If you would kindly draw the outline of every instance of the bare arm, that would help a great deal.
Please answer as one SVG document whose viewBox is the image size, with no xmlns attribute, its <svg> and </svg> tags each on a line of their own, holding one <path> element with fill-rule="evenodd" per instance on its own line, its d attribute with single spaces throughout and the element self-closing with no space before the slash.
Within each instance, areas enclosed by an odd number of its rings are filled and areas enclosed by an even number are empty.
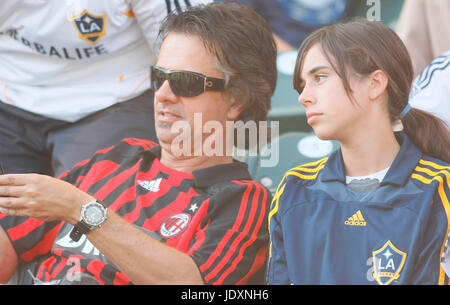
<svg viewBox="0 0 450 305">
<path fill-rule="evenodd" d="M 87 234 L 88 239 L 125 274 L 135 284 L 203 284 L 203 280 L 197 267 L 192 258 L 188 255 L 159 242 L 128 223 L 115 213 L 108 211 L 108 218 L 100 228 L 95 229 Z"/>
<path fill-rule="evenodd" d="M 0 283 L 7 283 L 16 270 L 18 263 L 18 257 L 5 231 L 0 226 Z"/>
<path fill-rule="evenodd" d="M 159 242 L 127 222 L 112 211 L 108 210 L 108 218 L 101 227 L 95 229 L 87 234 L 88 239 L 135 284 L 202 284 L 203 280 L 193 259 L 188 255 Z M 82 205 L 95 199 L 69 183 L 47 176 L 30 174 L 0 175 L 0 212 L 11 215 L 32 217 L 46 221 L 63 220 L 75 225 L 78 221 Z M 7 251 L 12 251 L 9 246 Z M 2 258 L 0 251 L 0 263 Z"/>
</svg>

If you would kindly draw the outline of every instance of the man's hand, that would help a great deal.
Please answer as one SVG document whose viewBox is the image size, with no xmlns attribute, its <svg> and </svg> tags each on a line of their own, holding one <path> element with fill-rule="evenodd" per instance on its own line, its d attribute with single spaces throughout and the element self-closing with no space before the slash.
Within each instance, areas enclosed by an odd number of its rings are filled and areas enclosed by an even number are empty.
<svg viewBox="0 0 450 305">
<path fill-rule="evenodd" d="M 9 174 L 7 175 L 0 175 L 0 212 L 10 215 L 17 216 L 26 216 L 35 218 L 43 221 L 64 220 L 74 225 L 78 222 L 82 204 L 94 200 L 93 197 L 85 193 L 69 183 L 46 175 L 30 174 Z"/>
<path fill-rule="evenodd" d="M 92 243 L 126 275 L 136 284 L 203 284 L 200 273 L 193 259 L 188 255 L 157 241 L 127 222 L 118 215 L 108 209 L 108 219 L 101 227 L 89 232 L 87 236 Z M 10 174 L 0 176 L 0 212 L 10 215 L 33 217 L 43 221 L 62 220 L 74 224 L 78 222 L 82 204 L 96 199 L 68 183 L 48 176 L 33 174 Z M 0 246 L 2 241 L 0 235 Z"/>
</svg>

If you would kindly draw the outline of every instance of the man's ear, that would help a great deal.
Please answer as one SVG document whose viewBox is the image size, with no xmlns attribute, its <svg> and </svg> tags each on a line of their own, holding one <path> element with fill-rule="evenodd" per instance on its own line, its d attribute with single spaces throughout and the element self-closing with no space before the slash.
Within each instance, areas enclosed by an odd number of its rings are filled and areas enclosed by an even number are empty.
<svg viewBox="0 0 450 305">
<path fill-rule="evenodd" d="M 389 82 L 387 75 L 381 70 L 377 70 L 375 71 L 369 75 L 368 84 L 368 90 L 369 98 L 372 100 L 376 100 L 382 95 L 385 93 L 388 85 L 388 80 Z"/>
<path fill-rule="evenodd" d="M 234 98 L 230 101 L 231 103 L 231 105 L 228 111 L 227 115 L 227 119 L 230 120 L 234 121 L 238 118 L 242 111 L 243 105 L 235 102 Z"/>
</svg>

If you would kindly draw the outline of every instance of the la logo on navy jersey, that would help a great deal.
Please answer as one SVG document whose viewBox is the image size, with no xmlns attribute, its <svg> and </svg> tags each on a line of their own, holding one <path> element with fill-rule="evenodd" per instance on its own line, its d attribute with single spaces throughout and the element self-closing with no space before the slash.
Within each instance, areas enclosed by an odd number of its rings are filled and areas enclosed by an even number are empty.
<svg viewBox="0 0 450 305">
<path fill-rule="evenodd" d="M 73 22 L 76 29 L 80 38 L 91 44 L 96 44 L 106 33 L 106 14 L 100 15 L 95 15 L 91 13 L 85 9 L 81 14 L 74 17 Z"/>
<path fill-rule="evenodd" d="M 389 239 L 381 248 L 377 250 L 372 252 L 373 254 L 374 277 L 380 285 L 388 285 L 400 277 L 400 273 L 405 263 L 407 254 L 405 252 L 401 251 L 394 246 Z"/>
</svg>

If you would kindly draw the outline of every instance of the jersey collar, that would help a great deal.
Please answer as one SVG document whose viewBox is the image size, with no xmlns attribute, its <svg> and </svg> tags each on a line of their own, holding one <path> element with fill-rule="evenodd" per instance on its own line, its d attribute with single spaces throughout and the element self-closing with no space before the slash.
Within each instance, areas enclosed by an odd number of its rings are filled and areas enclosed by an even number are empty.
<svg viewBox="0 0 450 305">
<path fill-rule="evenodd" d="M 251 180 L 251 177 L 249 173 L 247 164 L 233 159 L 233 163 L 227 164 L 222 164 L 198 170 L 193 172 L 194 180 L 195 185 L 199 187 L 207 187 L 222 182 L 228 182 L 232 180 Z M 152 160 L 156 158 L 160 160 L 161 154 L 161 145 L 157 145 L 147 150 Z"/>
<path fill-rule="evenodd" d="M 405 185 L 409 179 L 418 162 L 422 156 L 422 152 L 412 143 L 404 132 L 395 132 L 395 136 L 398 142 L 401 146 L 399 151 L 385 177 L 381 183 L 381 185 L 390 184 L 401 186 Z M 339 149 L 330 156 L 323 170 L 322 179 L 324 182 L 329 181 L 340 181 L 345 183 L 345 172 L 343 163 L 341 150 Z"/>
</svg>

